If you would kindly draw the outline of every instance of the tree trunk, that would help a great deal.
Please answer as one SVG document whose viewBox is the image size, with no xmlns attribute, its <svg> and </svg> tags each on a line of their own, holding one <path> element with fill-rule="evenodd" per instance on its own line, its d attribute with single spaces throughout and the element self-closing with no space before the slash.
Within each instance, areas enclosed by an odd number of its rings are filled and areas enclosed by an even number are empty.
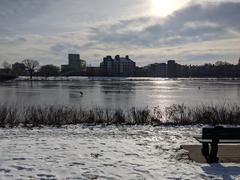
<svg viewBox="0 0 240 180">
<path fill-rule="evenodd" d="M 32 71 L 30 71 L 30 79 L 32 82 L 32 78 L 33 74 Z"/>
</svg>

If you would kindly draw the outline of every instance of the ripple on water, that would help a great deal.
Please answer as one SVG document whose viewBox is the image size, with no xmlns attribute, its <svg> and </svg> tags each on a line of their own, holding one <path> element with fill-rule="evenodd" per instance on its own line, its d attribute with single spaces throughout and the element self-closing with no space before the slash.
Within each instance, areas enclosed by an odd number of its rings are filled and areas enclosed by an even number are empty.
<svg viewBox="0 0 240 180">
<path fill-rule="evenodd" d="M 68 165 L 71 166 L 84 166 L 85 164 L 86 163 L 76 162 L 72 162 Z"/>
<path fill-rule="evenodd" d="M 26 160 L 26 158 L 12 158 L 12 160 L 15 160 L 13 161 L 18 160 Z"/>
<path fill-rule="evenodd" d="M 6 173 L 10 173 L 12 171 L 10 169 L 0 168 L 0 172 Z"/>
<path fill-rule="evenodd" d="M 56 176 L 51 174 L 37 174 L 37 178 L 38 177 L 42 179 L 55 180 L 57 180 Z"/>
<path fill-rule="evenodd" d="M 33 171 L 35 169 L 31 168 L 30 168 L 22 166 L 17 165 L 13 165 L 10 167 L 16 168 L 14 169 L 20 170 Z"/>
</svg>

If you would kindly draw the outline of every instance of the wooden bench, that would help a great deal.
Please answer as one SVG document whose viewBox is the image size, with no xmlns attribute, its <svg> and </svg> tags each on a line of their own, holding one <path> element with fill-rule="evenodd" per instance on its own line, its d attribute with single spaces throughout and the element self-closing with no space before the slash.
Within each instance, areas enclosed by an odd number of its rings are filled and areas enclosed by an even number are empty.
<svg viewBox="0 0 240 180">
<path fill-rule="evenodd" d="M 223 144 L 227 143 L 232 144 L 240 143 L 240 127 L 230 127 L 226 128 L 221 126 L 218 126 L 214 127 L 202 128 L 202 135 L 200 136 L 195 136 L 194 138 L 198 140 L 201 144 L 202 142 L 202 148 L 201 150 L 203 155 L 209 164 L 210 163 L 218 163 L 218 159 L 217 155 L 218 151 L 218 143 Z M 209 144 L 211 145 L 211 149 L 209 153 Z"/>
</svg>

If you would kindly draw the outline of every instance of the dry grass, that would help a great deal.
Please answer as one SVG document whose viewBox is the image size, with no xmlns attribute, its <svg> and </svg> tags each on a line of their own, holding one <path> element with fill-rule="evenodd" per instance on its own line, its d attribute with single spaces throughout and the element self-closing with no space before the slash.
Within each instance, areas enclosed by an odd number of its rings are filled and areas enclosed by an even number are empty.
<svg viewBox="0 0 240 180">
<path fill-rule="evenodd" d="M 223 124 L 240 125 L 240 106 L 235 104 L 209 105 L 204 105 L 193 107 L 188 107 L 183 104 L 179 105 L 174 104 L 163 109 L 157 107 L 152 110 L 148 108 L 136 109 L 138 108 L 133 108 L 127 111 L 124 111 L 120 109 L 116 110 L 103 109 L 99 108 L 94 108 L 90 110 L 84 110 L 80 108 L 64 106 L 30 106 L 22 108 L 21 110 L 13 106 L 4 104 L 0 106 L 0 128 L 27 127 L 38 127 L 47 126 L 60 127 L 63 125 L 76 124 L 99 125 L 155 125 L 183 125 L 206 124 L 214 125 L 219 124 Z"/>
</svg>

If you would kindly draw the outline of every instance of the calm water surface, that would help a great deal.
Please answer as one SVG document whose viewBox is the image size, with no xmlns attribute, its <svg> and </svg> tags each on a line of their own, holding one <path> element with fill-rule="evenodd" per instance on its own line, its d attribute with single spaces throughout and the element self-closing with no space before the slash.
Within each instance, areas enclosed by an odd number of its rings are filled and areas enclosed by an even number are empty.
<svg viewBox="0 0 240 180">
<path fill-rule="evenodd" d="M 174 104 L 179 104 L 183 103 L 187 105 L 192 106 L 199 104 L 217 104 L 227 102 L 240 104 L 240 79 L 235 80 L 229 79 L 178 79 L 144 78 L 130 78 L 124 79 L 116 78 L 112 79 L 108 78 L 75 78 L 74 80 L 68 81 L 33 81 L 35 82 L 21 81 L 0 83 L 0 99 L 1 103 L 13 104 L 18 106 L 27 105 L 41 105 L 50 104 L 80 106 L 86 108 L 98 107 L 115 109 L 120 108 L 126 109 L 132 107 L 153 107 L 157 106 L 164 107 Z M 81 91 L 83 95 L 80 94 Z"/>
</svg>

